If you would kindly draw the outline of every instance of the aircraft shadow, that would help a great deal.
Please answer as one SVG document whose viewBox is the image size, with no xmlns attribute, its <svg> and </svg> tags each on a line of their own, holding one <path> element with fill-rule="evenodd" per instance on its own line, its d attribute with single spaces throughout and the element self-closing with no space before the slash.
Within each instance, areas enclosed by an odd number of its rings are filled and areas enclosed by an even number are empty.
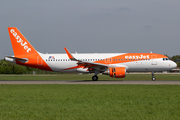
<svg viewBox="0 0 180 120">
<path fill-rule="evenodd" d="M 96 81 L 88 80 L 73 80 L 71 81 L 66 81 L 69 82 L 95 82 L 93 83 L 98 82 L 105 82 L 109 81 L 114 82 L 121 82 L 125 80 L 100 80 Z"/>
</svg>

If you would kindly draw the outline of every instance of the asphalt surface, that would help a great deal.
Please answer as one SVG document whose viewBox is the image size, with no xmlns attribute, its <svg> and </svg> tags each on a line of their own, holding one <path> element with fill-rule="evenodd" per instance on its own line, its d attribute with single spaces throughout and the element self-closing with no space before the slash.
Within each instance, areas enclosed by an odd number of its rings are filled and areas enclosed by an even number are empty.
<svg viewBox="0 0 180 120">
<path fill-rule="evenodd" d="M 38 81 L 34 80 L 0 80 L 0 84 L 135 84 L 150 85 L 179 85 L 180 83 L 180 81 L 153 81 L 149 80 L 151 81 L 133 81 L 135 80 L 129 81 L 130 80 L 126 81 L 109 81 L 111 80 L 101 81 L 103 80 L 98 81 L 82 80 L 77 81 L 73 80 L 58 80 L 60 81 L 56 80 L 36 80 Z"/>
</svg>

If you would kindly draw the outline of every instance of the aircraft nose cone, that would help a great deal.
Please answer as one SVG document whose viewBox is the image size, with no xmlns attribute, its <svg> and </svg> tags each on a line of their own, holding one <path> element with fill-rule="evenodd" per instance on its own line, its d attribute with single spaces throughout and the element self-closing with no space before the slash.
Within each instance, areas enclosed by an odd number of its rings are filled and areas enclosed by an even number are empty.
<svg viewBox="0 0 180 120">
<path fill-rule="evenodd" d="M 176 68 L 177 66 L 178 65 L 174 62 L 172 62 L 171 65 L 172 68 Z"/>
</svg>

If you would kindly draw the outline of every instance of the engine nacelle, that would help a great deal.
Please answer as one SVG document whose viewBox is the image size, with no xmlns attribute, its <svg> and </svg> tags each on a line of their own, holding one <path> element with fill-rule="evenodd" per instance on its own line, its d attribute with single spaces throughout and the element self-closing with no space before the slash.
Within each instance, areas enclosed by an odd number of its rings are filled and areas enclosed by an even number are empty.
<svg viewBox="0 0 180 120">
<path fill-rule="evenodd" d="M 113 68 L 108 68 L 108 71 L 107 71 L 103 73 L 111 76 L 109 77 L 120 78 L 124 78 L 126 75 L 126 68 L 124 67 L 117 67 Z"/>
</svg>

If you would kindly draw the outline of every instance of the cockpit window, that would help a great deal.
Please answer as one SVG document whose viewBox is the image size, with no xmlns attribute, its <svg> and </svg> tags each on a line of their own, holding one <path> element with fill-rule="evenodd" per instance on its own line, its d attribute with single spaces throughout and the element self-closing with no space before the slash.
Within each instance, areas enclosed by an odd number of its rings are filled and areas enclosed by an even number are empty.
<svg viewBox="0 0 180 120">
<path fill-rule="evenodd" d="M 163 58 L 163 61 L 165 61 L 169 60 L 169 58 Z"/>
</svg>

